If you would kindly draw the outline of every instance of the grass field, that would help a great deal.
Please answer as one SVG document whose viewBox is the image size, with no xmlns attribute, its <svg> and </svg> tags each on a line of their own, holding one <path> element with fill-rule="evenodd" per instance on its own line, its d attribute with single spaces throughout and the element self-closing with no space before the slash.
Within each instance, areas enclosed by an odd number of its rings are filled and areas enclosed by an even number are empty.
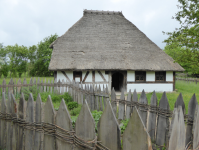
<svg viewBox="0 0 199 150">
<path fill-rule="evenodd" d="M 176 92 L 166 93 L 169 103 L 171 111 L 172 110 L 174 109 L 175 102 L 180 93 L 182 93 L 183 99 L 185 104 L 186 112 L 187 114 L 188 112 L 188 104 L 190 100 L 194 93 L 196 94 L 196 97 L 199 104 L 199 84 L 196 84 L 192 82 L 188 83 L 184 81 L 176 81 L 176 87 L 177 91 Z M 153 93 L 147 93 L 146 95 L 149 102 L 150 105 L 150 101 L 152 94 Z M 158 103 L 159 102 L 161 98 L 163 93 L 156 93 L 158 99 Z M 138 99 L 140 96 L 140 94 L 138 94 Z"/>
<path fill-rule="evenodd" d="M 186 111 L 187 114 L 188 110 L 188 104 L 190 100 L 194 93 L 196 94 L 196 98 L 198 98 L 198 104 L 199 102 L 199 84 L 196 84 L 192 82 L 188 83 L 184 81 L 178 81 L 180 80 L 176 81 L 176 87 L 177 91 L 169 93 L 166 94 L 170 105 L 170 109 L 172 110 L 174 109 L 174 105 L 176 100 L 180 93 L 182 93 L 183 99 L 185 103 Z M 149 102 L 150 104 L 150 98 L 151 100 L 152 93 L 147 93 L 146 95 Z M 162 96 L 162 93 L 156 93 L 158 99 L 158 103 L 159 102 Z M 53 77 L 40 77 L 40 81 L 42 79 L 44 80 L 46 78 L 46 80 L 50 79 L 51 81 L 53 78 Z M 6 81 L 7 85 L 9 83 L 10 79 L 11 78 L 7 78 Z M 28 83 L 29 83 L 31 78 L 26 78 L 27 82 Z M 2 84 L 3 80 L 3 78 L 0 78 L 0 84 Z M 19 78 L 16 78 L 16 82 L 17 82 Z M 138 96 L 138 100 L 140 96 L 140 94 L 139 93 Z M 38 78 L 39 77 L 36 77 L 36 81 Z M 25 78 L 21 78 L 22 80 Z M 60 104 L 56 104 L 57 106 Z"/>
<path fill-rule="evenodd" d="M 26 78 L 27 83 L 29 84 L 31 78 L 30 77 L 22 77 L 21 79 L 20 77 L 22 83 L 24 79 L 25 78 Z M 39 77 L 41 82 L 42 78 L 44 80 L 46 78 L 47 82 L 49 78 L 50 80 L 54 79 L 54 77 Z M 8 84 L 11 78 L 6 78 L 5 81 L 6 79 L 6 84 Z M 4 79 L 2 78 L 0 78 L 0 83 L 1 85 Z M 16 84 L 19 79 L 20 78 L 13 78 L 15 80 L 16 79 Z M 38 78 L 38 77 L 35 77 L 37 82 Z"/>
</svg>

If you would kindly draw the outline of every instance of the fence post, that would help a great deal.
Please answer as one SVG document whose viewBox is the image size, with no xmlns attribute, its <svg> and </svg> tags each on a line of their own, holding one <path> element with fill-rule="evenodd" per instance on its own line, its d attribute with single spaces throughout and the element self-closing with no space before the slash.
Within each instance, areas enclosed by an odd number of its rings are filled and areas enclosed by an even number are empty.
<svg viewBox="0 0 199 150">
<path fill-rule="evenodd" d="M 140 107 L 139 108 L 139 113 L 142 119 L 142 122 L 143 120 L 145 127 L 147 124 L 147 108 L 144 107 L 146 106 L 143 106 L 149 104 L 148 103 L 148 101 L 144 90 L 143 90 L 140 97 L 139 102 L 141 104 L 145 104 L 144 105 Z"/>
<path fill-rule="evenodd" d="M 37 85 L 37 90 L 40 91 L 40 78 L 38 76 Z"/>
<path fill-rule="evenodd" d="M 125 99 L 124 90 L 122 87 L 122 90 L 120 98 L 119 107 L 118 118 L 119 120 L 123 120 L 124 119 L 125 111 Z"/>
<path fill-rule="evenodd" d="M 12 148 L 11 144 L 12 146 L 12 132 L 11 123 L 12 125 L 11 121 L 7 121 L 6 128 L 7 132 L 6 130 L 7 135 L 6 139 L 7 137 L 6 142 L 6 149 L 10 150 Z M 11 95 L 8 91 L 8 95 L 7 108 L 7 113 L 10 114 L 11 114 Z"/>
<path fill-rule="evenodd" d="M 35 120 L 36 126 L 42 128 L 41 121 L 42 123 L 42 103 L 41 99 L 40 94 L 38 94 L 36 102 L 35 111 Z M 35 131 L 34 144 L 34 150 L 38 150 L 42 149 L 42 140 L 41 142 L 42 138 L 42 134 L 44 134 L 39 131 L 41 130 L 37 130 Z"/>
<path fill-rule="evenodd" d="M 102 111 L 103 111 L 103 107 L 102 98 L 102 94 L 100 84 L 99 87 L 99 91 L 98 89 L 99 97 L 99 110 Z"/>
<path fill-rule="evenodd" d="M 32 87 L 33 85 L 32 76 L 29 83 L 29 89 L 32 93 Z"/>
<path fill-rule="evenodd" d="M 163 115 L 159 112 L 158 116 L 157 125 L 156 140 L 156 144 L 160 146 L 163 146 L 166 142 L 166 135 L 168 134 L 169 124 L 169 116 L 161 116 Z M 159 108 L 160 110 L 158 111 L 162 111 L 166 112 L 165 111 L 169 112 L 170 108 L 167 97 L 165 92 L 164 92 L 161 99 L 159 103 Z"/>
<path fill-rule="evenodd" d="M 20 99 L 18 107 L 18 115 L 19 119 L 20 119 L 24 120 L 25 118 L 25 100 L 24 95 L 25 94 L 21 93 Z M 18 137 L 17 148 L 18 150 L 22 150 L 24 149 L 23 144 L 24 146 L 24 140 L 23 136 L 24 132 L 24 128 L 22 126 L 18 126 Z"/>
<path fill-rule="evenodd" d="M 113 86 L 111 93 L 111 102 L 113 111 L 115 116 L 117 116 L 117 107 L 116 94 Z"/>
<path fill-rule="evenodd" d="M 132 101 L 136 103 L 138 102 L 138 99 L 136 90 L 135 89 L 133 93 L 133 97 Z M 133 113 L 134 106 L 132 106 L 131 113 Z"/>
<path fill-rule="evenodd" d="M 121 150 L 120 135 L 120 129 L 119 125 L 115 116 L 112 108 L 110 102 L 107 102 L 107 105 L 98 123 L 98 141 L 101 141 L 102 144 L 112 150 Z"/>
<path fill-rule="evenodd" d="M 85 141 L 92 141 L 96 142 L 95 129 L 95 122 L 93 118 L 88 105 L 86 100 L 85 100 L 83 105 L 82 106 L 80 113 L 76 121 L 75 132 L 77 137 L 78 137 L 84 140 Z M 93 142 L 90 142 L 89 146 L 90 146 L 94 147 Z M 82 148 L 78 147 L 76 147 L 75 150 L 82 150 Z"/>
<path fill-rule="evenodd" d="M 156 127 L 156 120 L 157 114 L 156 116 L 157 112 L 157 97 L 155 92 L 154 90 L 151 98 L 151 100 L 149 113 L 148 122 L 148 131 L 152 141 L 155 141 L 155 133 L 156 129 L 155 131 Z"/>
<path fill-rule="evenodd" d="M 197 110 L 195 114 L 196 114 L 194 118 L 194 121 L 195 127 L 193 131 L 193 149 L 195 149 L 199 147 L 199 105 L 197 105 Z"/>
<path fill-rule="evenodd" d="M 134 150 L 132 149 L 141 150 L 152 150 L 152 145 L 150 137 L 148 133 L 147 132 L 146 128 L 138 111 L 136 107 L 135 108 L 130 119 L 126 128 L 123 135 L 123 150 Z"/>
<path fill-rule="evenodd" d="M 18 133 L 17 128 L 18 128 L 16 124 L 13 122 L 11 124 L 11 133 L 10 131 L 11 135 L 10 133 L 11 140 L 10 138 L 11 141 L 10 145 L 11 149 L 15 150 L 16 149 L 17 149 L 16 145 L 17 146 L 18 139 L 17 137 Z M 12 93 L 11 96 L 11 102 L 10 107 L 11 105 L 10 109 L 11 107 L 10 111 L 11 109 L 11 116 L 17 118 L 17 106 L 14 95 Z"/>
<path fill-rule="evenodd" d="M 6 120 L 1 119 L 0 121 L 1 127 L 0 125 L 1 129 L 0 127 L 1 133 L 1 135 L 0 136 L 1 138 L 0 143 L 1 141 L 0 145 L 2 149 L 6 149 L 6 139 L 5 138 L 7 137 L 6 126 Z M 6 105 L 5 92 L 2 92 L 2 96 L 1 107 L 1 112 L 2 114 L 6 114 L 7 110 L 6 109 Z"/>
<path fill-rule="evenodd" d="M 54 82 L 54 93 L 58 93 L 58 92 L 57 89 L 58 91 L 57 84 L 57 79 L 55 79 Z"/>
<path fill-rule="evenodd" d="M 53 83 L 53 78 L 51 81 L 50 90 L 51 94 L 53 91 L 53 86 L 54 88 Z"/>
<path fill-rule="evenodd" d="M 194 94 L 189 102 L 188 107 L 188 118 L 186 130 L 186 143 L 185 143 L 186 145 L 191 141 L 193 136 L 192 132 L 193 126 L 193 122 L 195 113 L 196 107 L 198 104 L 195 94 Z"/>
<path fill-rule="evenodd" d="M 46 77 L 44 80 L 44 92 L 46 92 Z"/>
<path fill-rule="evenodd" d="M 28 103 L 27 101 L 26 116 L 26 122 L 30 123 L 31 125 L 34 121 L 34 100 L 31 92 L 29 95 Z M 34 137 L 33 133 L 34 133 L 32 129 L 30 128 L 32 127 L 26 127 L 25 132 L 25 150 L 32 150 L 33 148 L 33 135 Z"/>
<path fill-rule="evenodd" d="M 175 149 L 180 150 L 184 150 L 185 148 L 185 131 L 184 116 L 182 111 L 182 107 L 180 106 L 179 105 L 178 110 L 176 108 L 174 111 L 174 116 L 172 128 L 171 135 L 169 142 L 169 150 L 173 150 Z"/>
<path fill-rule="evenodd" d="M 49 95 L 47 99 L 47 101 L 44 107 L 44 123 L 45 123 L 43 127 L 47 130 L 44 133 L 44 148 L 42 149 L 47 150 L 55 150 L 55 138 L 53 136 L 49 135 L 48 136 L 49 132 L 55 132 L 54 131 L 54 126 L 53 126 L 55 123 L 55 112 L 52 102 L 50 95 Z M 50 133 L 53 134 L 55 133 Z M 50 131 L 49 130 L 50 128 Z"/>
<path fill-rule="evenodd" d="M 130 89 L 127 98 L 128 103 L 126 104 L 126 119 L 130 119 L 130 116 L 131 116 L 131 106 L 128 105 L 131 103 L 132 100 L 132 97 L 131 97 L 131 89 Z M 129 103 L 129 104 L 128 104 Z"/>
<path fill-rule="evenodd" d="M 94 109 L 94 97 L 95 99 L 94 94 L 94 89 L 92 83 L 90 86 L 91 97 L 90 95 L 91 107 L 91 111 L 95 110 Z"/>
<path fill-rule="evenodd" d="M 84 93 L 82 92 L 83 90 L 83 86 L 81 81 L 81 91 L 82 89 L 81 94 L 81 104 L 83 104 L 84 98 Z"/>
<path fill-rule="evenodd" d="M 185 114 L 185 105 L 183 99 L 182 94 L 180 93 L 175 103 L 175 106 L 173 107 L 178 108 L 180 105 L 182 108 L 183 114 Z"/>
<path fill-rule="evenodd" d="M 5 77 L 2 83 L 3 89 L 2 87 L 2 92 L 4 92 L 6 96 L 6 84 Z M 8 93 L 9 93 L 9 92 L 8 91 Z"/>
<path fill-rule="evenodd" d="M 108 97 L 106 98 L 106 102 L 110 101 L 109 96 L 108 86 L 106 84 L 106 93 Z"/>
<path fill-rule="evenodd" d="M 21 93 L 21 79 L 19 79 L 17 83 L 17 86 L 16 93 L 19 94 Z"/>
<path fill-rule="evenodd" d="M 8 83 L 9 87 L 8 88 L 8 92 L 12 93 L 13 95 L 14 93 L 14 83 L 12 78 L 11 77 L 9 84 Z"/>
<path fill-rule="evenodd" d="M 50 84 L 50 79 L 48 79 L 47 92 L 49 92 Z"/>
<path fill-rule="evenodd" d="M 102 94 L 104 95 L 103 97 L 104 109 L 105 109 L 107 101 L 106 103 L 106 96 L 105 98 L 106 93 L 106 89 L 104 88 L 104 84 L 103 86 L 103 90 Z"/>
<path fill-rule="evenodd" d="M 41 82 L 40 91 L 42 93 L 44 89 L 43 84 L 43 78 L 41 78 Z"/>
<path fill-rule="evenodd" d="M 73 128 L 71 119 L 65 103 L 64 99 L 62 99 L 59 109 L 56 116 L 56 125 L 60 127 L 56 129 L 56 137 L 57 135 L 56 142 L 56 150 L 71 149 L 73 149 L 72 146 L 73 145 L 64 141 L 60 140 L 61 139 L 63 135 L 62 135 L 63 133 L 60 133 L 63 131 L 59 129 L 63 129 L 66 130 L 70 132 L 71 131 L 73 131 Z M 69 133 L 64 133 L 67 137 L 67 134 L 70 135 Z"/>
</svg>

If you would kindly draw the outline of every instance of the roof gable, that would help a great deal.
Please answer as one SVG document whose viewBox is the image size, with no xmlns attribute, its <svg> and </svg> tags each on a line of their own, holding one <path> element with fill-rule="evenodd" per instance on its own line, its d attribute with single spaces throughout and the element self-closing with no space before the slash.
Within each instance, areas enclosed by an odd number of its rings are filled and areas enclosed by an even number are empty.
<svg viewBox="0 0 199 150">
<path fill-rule="evenodd" d="M 82 18 L 77 22 L 63 35 L 50 45 L 53 47 L 53 51 L 49 67 L 50 70 L 117 70 L 150 70 L 185 71 L 178 63 L 173 63 L 173 59 L 166 54 L 154 43 L 143 33 L 133 24 L 129 21 L 123 16 L 122 12 L 100 11 L 84 10 L 84 14 Z"/>
</svg>

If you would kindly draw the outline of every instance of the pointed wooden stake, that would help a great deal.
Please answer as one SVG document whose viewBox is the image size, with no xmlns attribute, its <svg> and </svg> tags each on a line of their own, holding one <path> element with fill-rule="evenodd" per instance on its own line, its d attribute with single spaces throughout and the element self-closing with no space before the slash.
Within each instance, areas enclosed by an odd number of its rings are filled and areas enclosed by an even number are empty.
<svg viewBox="0 0 199 150">
<path fill-rule="evenodd" d="M 95 122 L 93 118 L 88 105 L 86 100 L 85 100 L 83 105 L 82 106 L 80 113 L 76 121 L 75 132 L 77 136 L 78 137 L 84 140 L 85 141 L 93 141 L 95 138 Z M 79 147 L 75 148 L 78 150 L 82 150 L 83 149 Z M 89 144 L 90 146 L 94 146 L 95 145 Z"/>
<path fill-rule="evenodd" d="M 0 135 L 0 144 L 2 149 L 6 149 L 6 141 L 5 137 L 7 137 L 6 126 L 6 120 L 0 120 L 0 132 L 1 130 Z M 5 113 L 4 114 L 7 112 L 6 107 L 6 105 L 5 92 L 2 92 L 2 96 L 1 107 L 1 113 Z"/>
<path fill-rule="evenodd" d="M 40 94 L 38 94 L 36 102 L 35 115 L 35 122 L 38 124 L 36 125 L 40 125 L 42 121 L 42 103 L 41 99 Z M 38 150 L 42 148 L 41 141 L 41 140 L 43 133 L 36 131 L 35 130 L 34 145 L 34 150 L 35 150 L 39 149 Z"/>
<path fill-rule="evenodd" d="M 131 113 L 131 107 L 127 102 L 126 111 L 126 119 L 130 119 Z M 127 100 L 129 103 L 132 102 L 132 97 L 131 90 L 130 88 L 127 98 Z"/>
<path fill-rule="evenodd" d="M 156 127 L 156 116 L 157 118 L 156 112 L 153 112 L 155 106 L 156 108 L 157 106 L 157 97 L 155 91 L 154 91 L 151 98 L 151 104 L 150 102 L 151 109 L 149 113 L 148 124 L 148 131 L 152 141 L 155 141 L 155 133 L 156 129 L 155 131 Z"/>
<path fill-rule="evenodd" d="M 158 115 L 157 126 L 156 140 L 156 144 L 160 146 L 164 145 L 167 141 L 166 136 L 168 135 L 169 123 L 169 118 L 166 118 L 162 116 L 160 115 L 162 114 Z M 164 92 L 161 99 L 159 103 L 159 108 L 164 110 L 165 111 L 169 111 L 170 109 L 167 97 L 165 92 Z"/>
<path fill-rule="evenodd" d="M 115 116 L 118 116 L 116 115 L 117 113 L 117 108 L 116 95 L 114 88 L 113 86 L 111 93 L 111 102 L 113 111 Z"/>
<path fill-rule="evenodd" d="M 55 112 L 52 102 L 50 95 L 49 95 L 46 103 L 44 107 L 44 122 L 47 123 L 51 124 L 55 124 Z M 50 135 L 44 134 L 44 150 L 55 150 L 55 139 L 54 137 Z"/>
<path fill-rule="evenodd" d="M 148 133 L 147 132 L 146 128 L 136 107 L 135 108 L 130 119 L 126 128 L 123 135 L 123 150 L 135 150 L 133 149 L 140 150 L 152 150 L 152 145 L 150 137 Z"/>
<path fill-rule="evenodd" d="M 147 112 L 145 108 L 144 107 L 140 107 L 139 109 L 139 113 L 142 119 L 142 121 L 143 121 L 145 126 L 146 126 L 147 120 Z M 140 97 L 139 102 L 141 104 L 148 104 L 148 101 L 144 90 L 143 90 Z"/>
<path fill-rule="evenodd" d="M 61 128 L 57 128 L 56 131 L 57 135 L 60 135 L 61 129 L 63 129 L 69 131 L 73 131 L 73 128 L 71 119 L 65 103 L 64 99 L 62 99 L 59 109 L 56 116 L 56 125 Z M 59 150 L 66 149 L 72 149 L 72 144 L 68 143 L 63 141 L 58 138 L 56 138 L 57 149 Z M 68 135 L 70 135 L 69 133 Z"/>
<path fill-rule="evenodd" d="M 32 95 L 30 92 L 29 97 L 27 104 L 26 115 L 26 122 L 33 123 L 34 121 L 34 100 Z M 34 134 L 33 130 L 26 129 L 25 132 L 25 149 L 29 149 L 31 150 L 33 147 L 33 132 Z"/>
<path fill-rule="evenodd" d="M 108 102 L 106 107 L 98 123 L 98 141 L 101 141 L 102 144 L 108 148 L 112 150 L 119 150 L 121 149 L 120 136 L 120 128 L 118 124 L 117 120 L 115 116 L 112 108 L 110 102 Z"/>
</svg>

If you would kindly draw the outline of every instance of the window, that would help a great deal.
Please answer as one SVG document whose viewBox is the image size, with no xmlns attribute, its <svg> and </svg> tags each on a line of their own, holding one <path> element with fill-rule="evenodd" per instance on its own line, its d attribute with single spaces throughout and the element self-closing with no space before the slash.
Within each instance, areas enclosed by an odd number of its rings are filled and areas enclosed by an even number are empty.
<svg viewBox="0 0 199 150">
<path fill-rule="evenodd" d="M 144 71 L 135 71 L 135 81 L 138 82 L 145 82 L 146 80 L 146 72 Z"/>
<path fill-rule="evenodd" d="M 161 71 L 159 72 L 155 72 L 155 81 L 158 82 L 165 82 L 166 80 L 166 72 L 165 71 Z"/>
<path fill-rule="evenodd" d="M 77 82 L 81 82 L 82 80 L 82 72 L 80 71 L 74 71 L 73 74 L 73 80 Z"/>
</svg>

